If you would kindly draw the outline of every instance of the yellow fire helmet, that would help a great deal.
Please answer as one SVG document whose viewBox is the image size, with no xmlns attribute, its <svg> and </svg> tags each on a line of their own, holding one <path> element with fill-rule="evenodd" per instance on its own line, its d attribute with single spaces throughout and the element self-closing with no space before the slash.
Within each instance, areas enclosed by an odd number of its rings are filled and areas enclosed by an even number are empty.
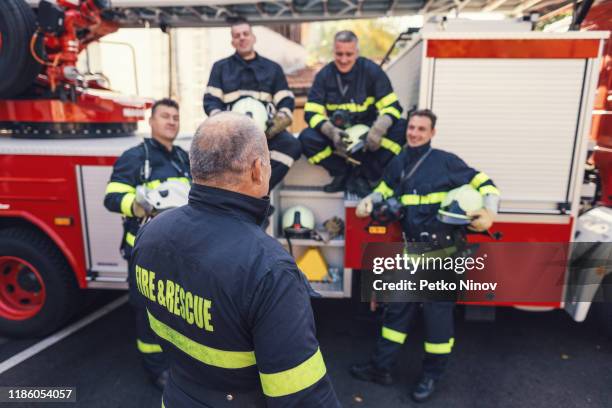
<svg viewBox="0 0 612 408">
<path fill-rule="evenodd" d="M 254 120 L 258 128 L 265 132 L 267 125 L 266 123 L 268 119 L 268 111 L 265 105 L 261 102 L 251 97 L 247 97 L 241 99 L 234 103 L 231 110 L 234 112 L 246 115 L 247 116 Z"/>
<path fill-rule="evenodd" d="M 466 184 L 448 192 L 441 204 L 437 217 L 442 222 L 455 225 L 466 225 L 471 222 L 471 218 L 466 213 L 483 208 L 484 202 L 481 194 L 470 185 Z"/>
</svg>

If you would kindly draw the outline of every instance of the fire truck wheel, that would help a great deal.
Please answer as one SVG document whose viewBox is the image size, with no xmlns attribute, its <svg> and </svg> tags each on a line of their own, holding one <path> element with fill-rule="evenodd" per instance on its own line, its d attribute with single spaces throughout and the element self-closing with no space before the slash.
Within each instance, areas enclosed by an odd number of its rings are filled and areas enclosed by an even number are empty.
<svg viewBox="0 0 612 408">
<path fill-rule="evenodd" d="M 75 305 L 79 295 L 79 290 L 74 276 L 62 254 L 48 238 L 34 230 L 23 228 L 7 228 L 0 231 L 0 333 L 12 337 L 26 337 L 43 336 L 57 329 L 67 321 L 76 309 Z"/>
<path fill-rule="evenodd" d="M 1 0 L 0 5 L 0 97 L 7 98 L 17 96 L 29 87 L 40 72 L 42 67 L 32 56 L 30 52 L 30 41 L 36 29 L 36 18 L 33 11 L 24 0 Z"/>
</svg>

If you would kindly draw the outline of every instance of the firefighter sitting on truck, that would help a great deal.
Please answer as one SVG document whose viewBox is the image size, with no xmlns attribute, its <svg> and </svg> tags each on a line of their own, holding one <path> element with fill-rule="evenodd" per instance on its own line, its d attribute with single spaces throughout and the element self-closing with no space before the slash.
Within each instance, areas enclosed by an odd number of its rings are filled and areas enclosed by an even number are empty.
<svg viewBox="0 0 612 408">
<path fill-rule="evenodd" d="M 282 180 L 293 164 L 301 155 L 301 147 L 299 141 L 286 130 L 291 124 L 295 102 L 293 93 L 289 90 L 287 80 L 279 64 L 261 56 L 254 49 L 256 38 L 249 23 L 245 20 L 240 19 L 233 22 L 231 26 L 231 43 L 236 52 L 231 56 L 216 62 L 213 66 L 203 100 L 204 111 L 210 117 L 222 111 L 231 110 L 249 115 L 259 124 L 261 129 L 265 131 L 271 156 L 272 170 L 270 185 L 270 191 Z"/>
<path fill-rule="evenodd" d="M 123 257 L 129 261 L 137 233 L 144 218 L 150 216 L 153 209 L 137 194 L 137 187 L 142 186 L 153 188 L 164 181 L 173 180 L 190 185 L 191 181 L 188 155 L 182 148 L 173 145 L 179 130 L 179 106 L 173 99 L 162 99 L 154 102 L 149 122 L 151 129 L 151 138 L 143 141 L 140 145 L 130 148 L 119 157 L 114 165 L 110 181 L 107 186 L 103 205 L 110 211 L 123 214 L 124 235 L 120 246 Z M 162 389 L 167 381 L 167 366 L 159 345 L 149 326 L 145 310 L 134 301 L 135 293 L 134 276 L 127 274 L 130 288 L 130 300 L 136 312 L 137 348 L 142 356 L 144 365 L 156 386 Z"/>
<path fill-rule="evenodd" d="M 481 232 L 490 229 L 499 204 L 499 192 L 490 178 L 486 174 L 476 171 L 454 154 L 432 148 L 430 141 L 435 134 L 436 116 L 431 110 L 416 110 L 411 114 L 406 131 L 407 147 L 387 166 L 382 180 L 370 195 L 360 201 L 355 212 L 358 217 L 368 217 L 379 203 L 392 197 L 401 202 L 403 209 L 402 227 L 407 251 L 412 247 L 428 247 L 423 256 L 437 257 L 436 253 L 451 257 L 465 242 L 466 227 L 471 230 Z M 434 391 L 436 383 L 444 371 L 454 343 L 454 323 L 453 319 L 454 301 L 423 301 L 424 320 L 426 328 L 425 351 L 421 376 L 412 393 L 412 398 L 419 402 L 429 398 Z M 419 307 L 419 302 L 390 302 L 386 310 L 381 335 L 377 341 L 375 351 L 369 363 L 356 365 L 351 368 L 351 374 L 359 379 L 390 385 L 392 381 L 390 369 L 407 335 L 407 330 Z M 450 199 L 457 193 L 466 189 L 470 190 L 480 203 L 473 212 L 460 214 L 459 205 Z"/>
<path fill-rule="evenodd" d="M 334 61 L 323 67 L 317 75 L 310 90 L 304 110 L 308 126 L 299 136 L 303 151 L 310 163 L 323 166 L 333 178 L 332 182 L 324 187 L 325 192 L 337 192 L 345 189 L 366 195 L 379 179 L 386 164 L 401 151 L 402 146 L 405 142 L 401 124 L 406 121 L 400 119 L 402 109 L 385 72 L 371 60 L 359 56 L 358 37 L 352 31 L 339 31 L 334 38 Z M 349 133 L 359 128 L 365 128 L 363 135 L 363 149 L 353 155 L 349 150 Z"/>
</svg>

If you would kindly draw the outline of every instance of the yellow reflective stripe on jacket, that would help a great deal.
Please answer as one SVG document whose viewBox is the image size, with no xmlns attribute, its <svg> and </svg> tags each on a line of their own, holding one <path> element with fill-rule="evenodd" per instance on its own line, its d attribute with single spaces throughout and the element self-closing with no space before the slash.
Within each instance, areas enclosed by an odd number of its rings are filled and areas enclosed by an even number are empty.
<svg viewBox="0 0 612 408">
<path fill-rule="evenodd" d="M 402 344 L 406 341 L 407 334 L 392 329 L 384 326 L 382 326 L 382 337 L 392 342 Z"/>
<path fill-rule="evenodd" d="M 164 179 L 160 179 L 149 181 L 143 185 L 149 189 L 153 189 L 156 188 L 162 183 L 166 181 L 178 181 L 183 183 L 189 186 L 191 185 L 189 178 L 183 177 L 171 177 Z"/>
<path fill-rule="evenodd" d="M 310 112 L 317 113 L 322 115 L 326 115 L 326 111 L 325 106 L 322 105 L 317 103 L 311 102 L 307 102 L 304 106 L 304 111 L 306 112 Z"/>
<path fill-rule="evenodd" d="M 447 193 L 445 192 L 433 192 L 423 196 L 412 194 L 407 194 L 401 196 L 400 200 L 403 205 L 413 205 L 436 204 L 441 203 L 444 199 Z"/>
<path fill-rule="evenodd" d="M 307 159 L 312 164 L 317 164 L 320 162 L 333 154 L 333 149 L 329 146 L 328 145 L 325 149 L 317 153 L 313 156 Z"/>
<path fill-rule="evenodd" d="M 256 365 L 255 354 L 253 351 L 228 351 L 217 349 L 200 344 L 185 336 L 157 319 L 147 310 L 147 312 L 151 328 L 159 337 L 167 341 L 186 354 L 203 363 L 212 366 L 229 369 L 236 369 L 250 367 Z"/>
<path fill-rule="evenodd" d="M 385 137 L 384 136 L 381 140 L 381 147 L 382 147 L 390 151 L 396 155 L 398 155 L 401 151 L 402 147 L 397 143 L 390 139 Z"/>
<path fill-rule="evenodd" d="M 383 179 L 373 191 L 379 193 L 386 199 L 392 196 L 393 196 L 394 192 L 386 183 Z"/>
<path fill-rule="evenodd" d="M 146 343 L 137 338 L 137 346 L 138 350 L 142 353 L 148 354 L 153 353 L 158 353 L 162 352 L 161 345 L 157 344 Z"/>
<path fill-rule="evenodd" d="M 451 338 L 448 342 L 444 343 L 432 343 L 426 342 L 424 343 L 425 347 L 425 352 L 432 354 L 447 354 L 451 353 L 454 342 L 454 338 Z"/>
<path fill-rule="evenodd" d="M 374 104 L 375 98 L 373 97 L 367 97 L 362 104 L 353 103 L 333 104 L 325 104 L 325 108 L 330 111 L 341 110 L 345 110 L 351 112 L 365 112 L 370 106 Z"/>
<path fill-rule="evenodd" d="M 327 117 L 323 115 L 319 114 L 316 114 L 312 116 L 309 122 L 309 126 L 312 128 L 314 128 L 320 123 L 328 119 L 327 118 Z"/>
<path fill-rule="evenodd" d="M 391 104 L 395 103 L 398 99 L 397 95 L 393 92 L 391 92 L 391 93 L 383 97 L 377 102 L 376 101 L 376 106 L 377 110 L 381 110 L 381 109 L 391 105 Z"/>
<path fill-rule="evenodd" d="M 126 193 L 123 197 L 120 204 L 120 210 L 122 214 L 128 217 L 132 217 L 133 215 L 132 209 L 132 205 L 135 199 L 135 194 L 133 193 Z"/>
<path fill-rule="evenodd" d="M 107 185 L 106 189 L 105 194 L 114 193 L 132 193 L 136 191 L 135 187 L 129 184 L 118 182 L 109 182 Z"/>
<path fill-rule="evenodd" d="M 271 397 L 281 397 L 299 392 L 311 386 L 319 381 L 326 373 L 326 367 L 320 349 L 316 349 L 318 350 L 309 358 L 297 366 L 284 371 L 270 374 L 259 373 L 263 391 L 266 396 Z"/>
<path fill-rule="evenodd" d="M 496 195 L 500 195 L 500 192 L 495 186 L 491 185 L 488 185 L 481 187 L 477 190 L 479 191 L 481 195 L 485 195 L 489 194 Z"/>
<path fill-rule="evenodd" d="M 401 114 L 399 110 L 392 106 L 388 107 L 386 107 L 378 111 L 380 115 L 387 114 L 388 114 L 398 119 L 401 117 Z"/>
<path fill-rule="evenodd" d="M 489 180 L 490 180 L 489 176 L 482 172 L 480 172 L 473 177 L 469 184 L 475 189 L 477 189 L 485 182 Z"/>
<path fill-rule="evenodd" d="M 135 235 L 129 232 L 127 232 L 125 238 L 126 243 L 130 246 L 132 247 L 135 245 L 135 241 L 136 237 Z"/>
</svg>

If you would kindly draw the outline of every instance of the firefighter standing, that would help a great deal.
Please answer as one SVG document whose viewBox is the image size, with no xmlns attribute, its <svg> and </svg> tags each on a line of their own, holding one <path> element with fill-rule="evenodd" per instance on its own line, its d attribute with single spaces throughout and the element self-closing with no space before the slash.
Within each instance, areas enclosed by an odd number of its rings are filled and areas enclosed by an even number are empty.
<svg viewBox="0 0 612 408">
<path fill-rule="evenodd" d="M 219 112 L 226 110 L 231 110 L 235 103 L 244 98 L 252 98 L 264 104 L 267 110 L 273 112 L 272 118 L 267 123 L 266 135 L 271 156 L 272 172 L 270 183 L 270 191 L 283 179 L 292 165 L 301 156 L 301 147 L 299 141 L 286 130 L 291 124 L 295 103 L 293 93 L 289 90 L 287 81 L 280 65 L 256 53 L 253 49 L 256 39 L 249 24 L 242 19 L 233 23 L 231 27 L 232 45 L 236 51 L 234 55 L 216 62 L 213 66 L 203 100 L 204 110 L 207 115 L 212 116 Z"/>
<path fill-rule="evenodd" d="M 170 379 L 162 397 L 166 408 L 238 406 L 243 407 L 335 407 L 340 406 L 330 382 L 316 336 L 309 294 L 310 286 L 292 258 L 273 237 L 268 236 L 260 227 L 267 215 L 270 203 L 267 197 L 271 167 L 264 133 L 246 116 L 226 111 L 207 119 L 197 131 L 190 150 L 191 168 L 194 179 L 187 206 L 164 212 L 143 227 L 138 235 L 130 267 L 135 273 L 142 301 L 146 306 L 151 326 L 161 343 L 170 365 Z"/>
<path fill-rule="evenodd" d="M 149 121 L 151 129 L 151 139 L 145 139 L 143 143 L 126 151 L 119 157 L 114 165 L 112 175 L 106 189 L 104 204 L 109 211 L 117 212 L 123 215 L 124 233 L 120 247 L 122 255 L 126 260 L 130 258 L 137 233 L 144 218 L 151 214 L 151 208 L 137 197 L 136 187 L 142 185 L 152 188 L 167 180 L 176 180 L 190 185 L 189 157 L 181 147 L 172 145 L 179 131 L 179 105 L 171 99 L 162 99 L 154 103 Z M 134 277 L 129 273 L 128 278 L 130 285 L 130 300 L 136 311 L 137 347 L 142 356 L 144 365 L 156 386 L 162 389 L 168 377 L 167 366 L 160 346 L 149 327 L 145 311 L 134 300 Z"/>
<path fill-rule="evenodd" d="M 341 31 L 334 36 L 334 61 L 326 65 L 316 76 L 308 96 L 308 101 L 305 106 L 305 117 L 308 127 L 299 135 L 303 151 L 310 163 L 323 166 L 334 178 L 331 184 L 324 187 L 325 192 L 343 191 L 346 187 L 352 170 L 354 173 L 350 180 L 356 184 L 352 190 L 359 192 L 372 190 L 368 184 L 379 180 L 385 166 L 395 155 L 399 154 L 405 141 L 400 120 L 402 109 L 392 88 L 389 78 L 379 66 L 370 60 L 359 56 L 358 39 L 352 31 Z M 342 156 L 346 156 L 346 128 L 359 124 L 370 126 L 365 143 L 366 152 L 355 156 L 362 164 L 353 170 Z"/>
<path fill-rule="evenodd" d="M 371 213 L 375 203 L 394 196 L 403 204 L 404 216 L 401 222 L 405 240 L 409 243 L 425 243 L 432 253 L 443 251 L 449 255 L 465 241 L 465 228 L 439 221 L 437 216 L 440 205 L 448 192 L 468 183 L 484 197 L 484 208 L 466 215 L 473 218 L 468 228 L 475 231 L 486 231 L 492 224 L 499 203 L 499 191 L 488 176 L 469 167 L 456 155 L 440 150 L 431 148 L 431 139 L 435 134 L 436 116 L 429 110 L 417 110 L 411 116 L 406 130 L 407 147 L 386 167 L 383 179 L 370 195 L 359 202 L 356 212 L 357 216 L 366 217 Z M 429 398 L 434 391 L 436 383 L 444 371 L 454 343 L 453 329 L 454 325 L 453 316 L 454 302 L 448 301 L 423 302 L 423 310 L 426 329 L 425 352 L 421 377 L 412 393 L 412 398 L 419 402 Z M 392 383 L 390 369 L 396 356 L 407 336 L 407 329 L 419 307 L 419 303 L 389 303 L 383 321 L 381 337 L 377 340 L 376 349 L 369 363 L 351 367 L 351 374 L 359 379 L 386 384 Z"/>
</svg>

